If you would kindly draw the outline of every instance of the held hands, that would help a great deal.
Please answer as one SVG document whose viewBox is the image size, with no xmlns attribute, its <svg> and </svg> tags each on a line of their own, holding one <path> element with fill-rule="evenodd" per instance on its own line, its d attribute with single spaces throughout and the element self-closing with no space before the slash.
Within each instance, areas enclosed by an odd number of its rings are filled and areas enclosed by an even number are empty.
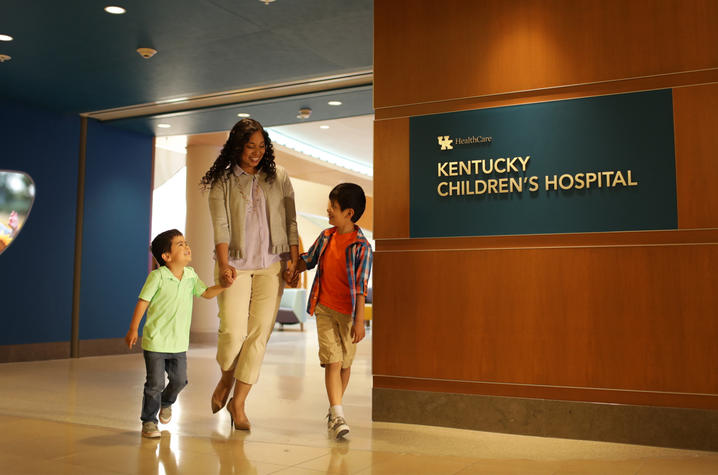
<svg viewBox="0 0 718 475">
<path fill-rule="evenodd" d="M 230 287 L 234 281 L 237 275 L 237 270 L 232 266 L 227 266 L 220 269 L 220 285 L 225 288 Z"/>
<path fill-rule="evenodd" d="M 138 334 L 137 330 L 129 329 L 125 337 L 125 341 L 129 349 L 133 349 L 132 348 L 135 344 L 136 343 L 138 338 Z"/>
<path fill-rule="evenodd" d="M 286 283 L 291 287 L 296 287 L 298 286 L 300 274 L 306 270 L 306 264 L 303 259 L 299 258 L 296 262 L 292 261 L 287 261 L 287 268 L 283 276 Z"/>
<path fill-rule="evenodd" d="M 293 288 L 297 287 L 299 279 L 299 275 L 298 266 L 295 261 L 289 260 L 286 265 L 286 269 L 283 274 L 283 277 L 288 286 Z"/>
</svg>

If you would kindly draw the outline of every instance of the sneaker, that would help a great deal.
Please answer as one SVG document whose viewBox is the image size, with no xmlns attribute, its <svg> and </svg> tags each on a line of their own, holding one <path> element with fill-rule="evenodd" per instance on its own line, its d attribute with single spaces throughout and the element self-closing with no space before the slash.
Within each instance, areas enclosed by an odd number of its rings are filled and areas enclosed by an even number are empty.
<svg viewBox="0 0 718 475">
<path fill-rule="evenodd" d="M 159 419 L 160 423 L 165 424 L 169 423 L 171 419 L 172 415 L 172 411 L 171 406 L 166 406 L 168 407 L 162 407 L 159 412 Z"/>
<path fill-rule="evenodd" d="M 340 416 L 337 416 L 329 421 L 330 429 L 329 429 L 334 438 L 338 440 L 343 438 L 349 433 L 350 429 L 344 418 Z"/>
<path fill-rule="evenodd" d="M 326 416 L 327 422 L 327 430 L 331 430 L 332 426 L 332 423 L 331 412 L 329 409 Z"/>
<path fill-rule="evenodd" d="M 143 422 L 142 427 L 142 436 L 148 438 L 158 438 L 162 436 L 155 422 L 147 421 L 149 422 Z"/>
</svg>

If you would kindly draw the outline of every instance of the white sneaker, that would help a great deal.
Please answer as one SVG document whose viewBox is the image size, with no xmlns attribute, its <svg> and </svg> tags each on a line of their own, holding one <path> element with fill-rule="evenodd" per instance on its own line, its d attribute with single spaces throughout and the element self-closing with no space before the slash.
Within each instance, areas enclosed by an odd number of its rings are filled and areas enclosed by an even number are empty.
<svg viewBox="0 0 718 475">
<path fill-rule="evenodd" d="M 171 406 L 166 406 L 168 407 L 162 407 L 159 412 L 159 422 L 163 424 L 166 424 L 170 422 L 172 415 L 172 411 Z"/>
<path fill-rule="evenodd" d="M 147 421 L 149 422 L 143 422 L 142 427 L 142 436 L 148 438 L 158 438 L 162 436 L 155 422 Z"/>
<path fill-rule="evenodd" d="M 329 420 L 329 430 L 333 437 L 338 440 L 344 438 L 350 431 L 350 429 L 344 418 L 339 416 Z"/>
</svg>

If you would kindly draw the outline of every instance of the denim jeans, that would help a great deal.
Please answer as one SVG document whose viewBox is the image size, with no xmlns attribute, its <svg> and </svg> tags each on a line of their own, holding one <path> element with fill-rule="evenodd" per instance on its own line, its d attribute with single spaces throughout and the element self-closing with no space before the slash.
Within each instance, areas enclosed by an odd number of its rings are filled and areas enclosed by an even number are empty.
<svg viewBox="0 0 718 475">
<path fill-rule="evenodd" d="M 158 422 L 157 416 L 160 408 L 172 405 L 176 400 L 179 393 L 187 384 L 187 367 L 186 352 L 176 353 L 160 353 L 144 350 L 144 356 L 147 375 L 144 390 L 141 418 L 143 422 Z M 165 387 L 165 371 L 168 377 L 168 383 Z"/>
</svg>

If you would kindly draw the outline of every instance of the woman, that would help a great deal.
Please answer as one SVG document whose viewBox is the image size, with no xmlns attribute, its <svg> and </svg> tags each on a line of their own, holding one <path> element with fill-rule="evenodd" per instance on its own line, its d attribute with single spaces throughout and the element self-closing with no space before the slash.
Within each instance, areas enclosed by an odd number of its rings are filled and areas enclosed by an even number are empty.
<svg viewBox="0 0 718 475">
<path fill-rule="evenodd" d="M 218 297 L 220 323 L 218 337 L 217 358 L 222 374 L 211 399 L 212 412 L 216 413 L 224 406 L 233 387 L 233 397 L 227 405 L 235 429 L 250 429 L 250 423 L 245 412 L 245 403 L 251 387 L 257 381 L 267 342 L 273 328 L 283 289 L 282 262 L 287 260 L 285 276 L 291 276 L 298 258 L 298 238 L 293 188 L 286 171 L 275 163 L 273 149 L 269 136 L 260 123 L 252 119 L 241 119 L 233 128 L 219 156 L 201 181 L 202 186 L 209 189 L 209 203 L 214 232 L 215 248 L 215 280 L 222 279 L 233 285 Z"/>
</svg>

